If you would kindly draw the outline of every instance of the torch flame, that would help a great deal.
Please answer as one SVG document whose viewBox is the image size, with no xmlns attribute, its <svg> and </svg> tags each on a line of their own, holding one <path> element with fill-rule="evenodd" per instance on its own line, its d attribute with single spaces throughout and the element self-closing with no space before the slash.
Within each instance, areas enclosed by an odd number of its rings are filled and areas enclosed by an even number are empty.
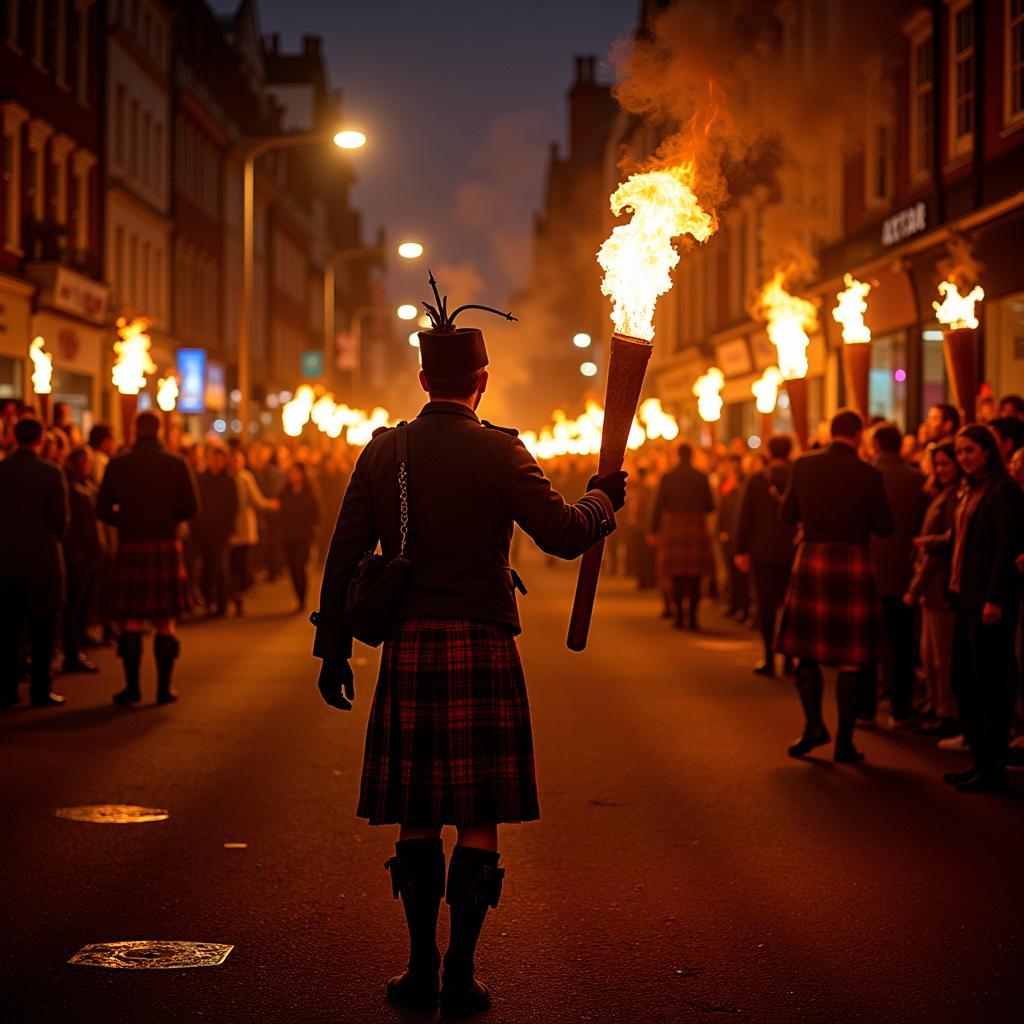
<svg viewBox="0 0 1024 1024">
<path fill-rule="evenodd" d="M 689 163 L 677 167 L 635 174 L 617 188 L 610 198 L 611 211 L 617 216 L 627 209 L 633 213 L 629 223 L 616 226 L 598 252 L 597 259 L 605 273 L 600 290 L 613 301 L 612 320 L 618 333 L 649 341 L 654 335 L 653 317 L 657 298 L 672 287 L 671 273 L 681 259 L 671 240 L 688 233 L 698 241 L 705 241 L 717 227 L 715 218 L 701 207 L 692 189 L 695 167 Z"/>
<path fill-rule="evenodd" d="M 760 378 L 753 382 L 751 389 L 756 401 L 757 412 L 764 414 L 772 413 L 775 409 L 779 391 L 784 379 L 782 374 L 777 366 L 768 366 Z"/>
<path fill-rule="evenodd" d="M 33 365 L 32 382 L 34 393 L 38 395 L 50 394 L 52 389 L 51 384 L 53 360 L 53 356 L 44 350 L 44 338 L 38 335 L 31 343 L 29 352 Z"/>
<path fill-rule="evenodd" d="M 652 440 L 663 439 L 669 441 L 674 440 L 679 435 L 679 426 L 674 417 L 664 411 L 659 398 L 649 398 L 640 404 L 638 416 L 645 429 L 646 438 Z"/>
<path fill-rule="evenodd" d="M 757 311 L 767 322 L 768 336 L 778 351 L 780 372 L 786 380 L 805 378 L 808 370 L 807 350 L 809 343 L 808 332 L 817 328 L 817 315 L 814 303 L 788 293 L 784 285 L 785 272 L 777 269 L 772 280 L 766 284 L 758 298 Z"/>
<path fill-rule="evenodd" d="M 693 393 L 698 399 L 698 413 L 705 422 L 714 422 L 720 418 L 723 405 L 723 401 L 720 394 L 725 382 L 724 373 L 717 367 L 711 366 L 706 373 L 698 378 L 693 386 Z"/>
<path fill-rule="evenodd" d="M 163 412 L 168 413 L 174 411 L 179 392 L 178 383 L 175 375 L 172 374 L 159 380 L 157 384 L 157 394 L 156 398 L 158 406 Z"/>
<path fill-rule="evenodd" d="M 151 341 L 147 333 L 150 322 L 144 318 L 138 318 L 128 321 L 122 317 L 117 322 L 119 341 L 114 342 L 114 350 L 117 357 L 112 369 L 112 382 L 123 395 L 137 395 L 146 385 L 146 375 L 155 373 L 157 369 L 149 354 Z"/>
<path fill-rule="evenodd" d="M 296 437 L 300 435 L 304 426 L 310 419 L 314 405 L 315 395 L 313 388 L 308 385 L 302 385 L 297 390 L 292 400 L 282 405 L 282 427 L 286 435 Z"/>
<path fill-rule="evenodd" d="M 976 329 L 979 325 L 974 308 L 976 303 L 986 297 L 981 285 L 977 285 L 966 295 L 961 295 L 954 280 L 939 282 L 938 289 L 943 301 L 932 303 L 938 322 L 954 329 Z"/>
<path fill-rule="evenodd" d="M 871 289 L 871 284 L 856 280 L 850 273 L 844 275 L 845 290 L 837 294 L 838 305 L 832 310 L 833 319 L 842 325 L 844 344 L 861 344 L 871 342 L 871 332 L 862 319 L 867 309 L 866 296 Z"/>
</svg>

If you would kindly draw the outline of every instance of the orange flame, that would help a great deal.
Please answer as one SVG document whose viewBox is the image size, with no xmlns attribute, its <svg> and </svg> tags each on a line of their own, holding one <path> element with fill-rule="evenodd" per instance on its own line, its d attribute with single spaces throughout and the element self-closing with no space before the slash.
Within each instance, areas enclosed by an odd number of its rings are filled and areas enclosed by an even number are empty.
<svg viewBox="0 0 1024 1024">
<path fill-rule="evenodd" d="M 653 316 L 657 298 L 672 287 L 671 273 L 681 258 L 671 241 L 687 233 L 698 241 L 705 241 L 717 227 L 715 218 L 701 207 L 693 191 L 694 168 L 692 162 L 675 167 L 635 174 L 617 188 L 610 199 L 611 210 L 617 216 L 627 209 L 633 213 L 628 224 L 617 225 L 596 256 L 603 270 L 602 293 L 612 298 L 613 306 L 611 318 L 618 333 L 650 341 L 654 334 Z"/>
<path fill-rule="evenodd" d="M 112 368 L 112 382 L 121 394 L 136 395 L 146 386 L 146 375 L 155 373 L 157 369 L 150 356 L 151 341 L 148 335 L 149 321 L 144 318 L 138 318 L 128 321 L 122 317 L 117 320 L 119 340 L 114 343 L 114 350 L 117 357 Z"/>
<path fill-rule="evenodd" d="M 171 374 L 157 382 L 157 392 L 156 399 L 158 407 L 164 412 L 168 413 L 174 410 L 179 393 L 178 382 L 175 374 Z"/>
<path fill-rule="evenodd" d="M 942 301 L 932 303 L 938 322 L 954 329 L 975 329 L 980 325 L 975 313 L 975 304 L 986 296 L 982 286 L 977 285 L 966 295 L 961 295 L 955 282 L 951 280 L 939 282 L 938 288 Z"/>
<path fill-rule="evenodd" d="M 32 381 L 34 393 L 38 395 L 50 394 L 52 389 L 51 385 L 53 361 L 53 356 L 44 350 L 44 338 L 38 335 L 31 343 L 29 353 L 33 364 Z"/>
<path fill-rule="evenodd" d="M 723 405 L 723 400 L 720 394 L 725 382 L 724 374 L 718 367 L 712 366 L 701 376 L 695 382 L 692 389 L 693 393 L 698 399 L 698 413 L 705 422 L 715 422 L 720 418 Z"/>
<path fill-rule="evenodd" d="M 755 399 L 757 411 L 763 414 L 769 414 L 775 410 L 779 391 L 784 379 L 782 374 L 777 366 L 769 366 L 764 371 L 761 377 L 754 381 L 750 388 Z"/>
<path fill-rule="evenodd" d="M 871 342 L 871 331 L 864 322 L 863 317 L 867 310 L 866 296 L 871 289 L 871 284 L 856 280 L 850 273 L 844 275 L 845 290 L 837 294 L 838 305 L 832 310 L 833 319 L 842 325 L 844 342 L 848 344 L 861 344 Z"/>
<path fill-rule="evenodd" d="M 778 351 L 780 372 L 786 380 L 805 378 L 808 370 L 807 351 L 809 344 L 808 332 L 817 329 L 817 313 L 813 303 L 787 292 L 784 285 L 785 273 L 782 269 L 776 271 L 771 281 L 764 286 L 757 300 L 757 314 L 767 321 L 768 336 Z"/>
</svg>

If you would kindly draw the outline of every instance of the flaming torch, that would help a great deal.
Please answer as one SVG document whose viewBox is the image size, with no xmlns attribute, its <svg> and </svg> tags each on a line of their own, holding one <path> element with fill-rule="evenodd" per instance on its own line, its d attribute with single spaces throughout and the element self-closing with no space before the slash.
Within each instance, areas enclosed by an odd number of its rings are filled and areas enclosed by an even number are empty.
<svg viewBox="0 0 1024 1024">
<path fill-rule="evenodd" d="M 50 418 L 50 397 L 52 390 L 52 378 L 53 356 L 44 350 L 44 339 L 38 335 L 30 344 L 29 353 L 33 364 L 32 381 L 34 394 L 39 397 L 41 418 L 43 425 L 48 425 Z"/>
<path fill-rule="evenodd" d="M 720 394 L 725 382 L 724 374 L 718 367 L 712 366 L 701 376 L 695 381 L 692 390 L 698 401 L 698 413 L 703 421 L 708 425 L 711 443 L 714 444 L 716 440 L 716 425 L 720 418 L 723 406 L 723 401 Z"/>
<path fill-rule="evenodd" d="M 177 377 L 172 373 L 158 381 L 156 398 L 157 404 L 163 414 L 165 440 L 169 445 L 171 441 L 171 429 L 173 421 L 173 414 L 179 393 Z"/>
<path fill-rule="evenodd" d="M 774 412 L 776 407 L 779 389 L 784 381 L 782 374 L 777 366 L 769 366 L 764 371 L 761 377 L 754 381 L 751 387 L 757 410 L 761 416 L 761 439 L 766 442 L 771 435 L 773 427 Z"/>
<path fill-rule="evenodd" d="M 863 320 L 867 308 L 866 297 L 871 288 L 871 284 L 857 280 L 848 272 L 844 276 L 845 290 L 837 294 L 838 303 L 832 310 L 833 319 L 842 326 L 844 371 L 847 383 L 848 399 L 866 423 L 869 411 L 869 392 L 871 345 L 871 332 Z"/>
<path fill-rule="evenodd" d="M 114 342 L 115 361 L 112 370 L 112 381 L 121 395 L 121 411 L 122 429 L 125 440 L 129 439 L 137 410 L 139 393 L 146 386 L 146 376 L 155 373 L 157 369 L 150 356 L 151 341 L 147 333 L 150 322 L 144 318 L 135 318 L 129 321 L 123 317 L 116 320 L 119 340 Z"/>
<path fill-rule="evenodd" d="M 602 293 L 612 298 L 614 332 L 611 339 L 598 474 L 607 475 L 621 469 L 652 347 L 654 310 L 657 298 L 672 287 L 671 273 L 681 259 L 671 241 L 687 233 L 698 241 L 705 241 L 717 227 L 714 218 L 701 207 L 693 191 L 694 165 L 685 165 L 633 175 L 610 196 L 611 211 L 617 216 L 628 209 L 632 214 L 630 222 L 615 227 L 596 255 L 603 272 Z M 603 555 L 603 541 L 593 546 L 582 558 L 567 641 L 571 650 L 582 651 L 586 645 Z"/>
<path fill-rule="evenodd" d="M 807 349 L 809 345 L 808 332 L 817 328 L 817 313 L 813 303 L 787 292 L 784 285 L 785 272 L 777 269 L 772 280 L 765 285 L 758 299 L 757 311 L 767 322 L 768 336 L 778 351 L 779 365 L 789 397 L 794 430 L 803 448 L 808 446 L 807 374 L 808 370 Z"/>
<path fill-rule="evenodd" d="M 984 298 L 985 292 L 978 284 L 966 295 L 961 295 L 955 281 L 947 280 L 939 283 L 938 288 L 942 301 L 933 303 L 937 320 L 947 328 L 943 332 L 943 346 L 947 375 L 952 385 L 955 402 L 963 410 L 965 422 L 975 422 L 975 394 L 978 376 L 977 361 L 977 339 L 976 330 L 980 324 L 975 314 L 975 304 Z"/>
</svg>

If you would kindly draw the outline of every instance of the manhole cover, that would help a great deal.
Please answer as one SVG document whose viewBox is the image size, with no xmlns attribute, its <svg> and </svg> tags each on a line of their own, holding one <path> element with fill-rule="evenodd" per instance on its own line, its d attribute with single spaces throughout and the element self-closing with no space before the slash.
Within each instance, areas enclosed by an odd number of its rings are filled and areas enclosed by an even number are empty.
<svg viewBox="0 0 1024 1024">
<path fill-rule="evenodd" d="M 171 969 L 218 966 L 222 964 L 234 947 L 230 945 L 187 941 L 160 941 L 147 940 L 89 944 L 81 948 L 68 962 L 72 965 L 121 969 Z"/>
<path fill-rule="evenodd" d="M 165 809 L 144 807 L 132 805 L 109 804 L 107 805 L 87 805 L 57 809 L 56 816 L 70 820 L 99 823 L 141 823 L 161 821 L 168 819 L 170 813 Z"/>
</svg>

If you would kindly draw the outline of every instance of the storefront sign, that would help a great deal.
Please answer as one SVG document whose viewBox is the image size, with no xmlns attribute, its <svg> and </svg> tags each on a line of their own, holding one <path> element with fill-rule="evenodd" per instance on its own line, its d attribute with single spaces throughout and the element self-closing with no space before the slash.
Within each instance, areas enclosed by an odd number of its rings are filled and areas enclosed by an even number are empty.
<svg viewBox="0 0 1024 1024">
<path fill-rule="evenodd" d="M 323 375 L 323 352 L 320 350 L 309 350 L 302 353 L 300 361 L 300 373 L 303 378 L 310 379 L 315 379 Z"/>
<path fill-rule="evenodd" d="M 921 201 L 887 218 L 882 225 L 881 241 L 884 246 L 892 246 L 925 230 L 927 226 L 927 211 L 926 204 Z"/>
<path fill-rule="evenodd" d="M 207 355 L 205 349 L 179 349 L 177 353 L 177 367 L 180 380 L 177 408 L 182 414 L 196 414 L 206 412 L 206 402 Z"/>
<path fill-rule="evenodd" d="M 716 359 L 726 377 L 734 377 L 751 372 L 751 362 L 750 353 L 745 339 L 741 337 L 730 340 L 715 347 Z"/>
</svg>

